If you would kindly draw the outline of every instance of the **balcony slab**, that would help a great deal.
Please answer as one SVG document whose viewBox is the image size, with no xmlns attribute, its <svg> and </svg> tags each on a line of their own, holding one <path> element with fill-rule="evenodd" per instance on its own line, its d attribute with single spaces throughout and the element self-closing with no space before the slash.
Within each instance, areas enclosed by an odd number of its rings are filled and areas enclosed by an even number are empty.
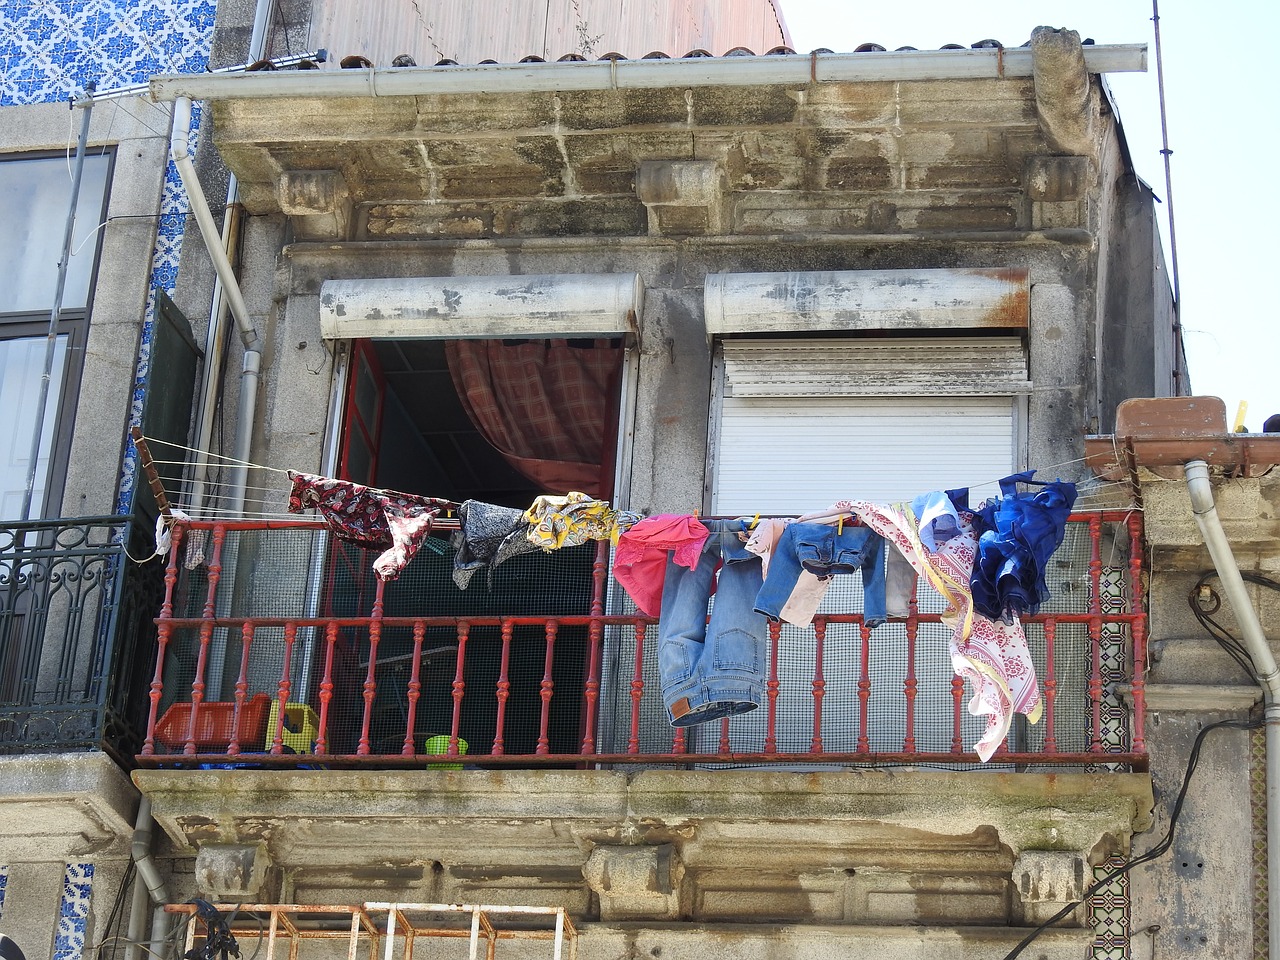
<svg viewBox="0 0 1280 960">
<path fill-rule="evenodd" d="M 0 849 L 7 862 L 61 862 L 93 856 L 109 857 L 127 855 L 139 794 L 120 767 L 105 754 L 88 752 L 0 757 Z"/>
<path fill-rule="evenodd" d="M 1095 863 L 1110 853 L 1127 851 L 1132 835 L 1150 826 L 1151 782 L 1148 774 L 1024 773 L 849 770 L 797 773 L 758 769 L 731 771 L 312 771 L 139 769 L 133 781 L 151 798 L 156 819 L 179 848 L 192 852 L 207 844 L 263 844 L 288 879 L 284 895 L 298 902 L 357 902 L 375 888 L 393 898 L 447 902 L 501 902 L 567 906 L 579 916 L 595 916 L 600 908 L 583 871 L 596 849 L 596 887 L 619 847 L 665 845 L 680 868 L 661 898 L 661 916 L 736 921 L 768 916 L 781 922 L 935 922 L 960 915 L 970 924 L 1019 922 L 1024 912 L 1012 879 L 1018 855 L 1030 850 L 1061 851 Z"/>
</svg>

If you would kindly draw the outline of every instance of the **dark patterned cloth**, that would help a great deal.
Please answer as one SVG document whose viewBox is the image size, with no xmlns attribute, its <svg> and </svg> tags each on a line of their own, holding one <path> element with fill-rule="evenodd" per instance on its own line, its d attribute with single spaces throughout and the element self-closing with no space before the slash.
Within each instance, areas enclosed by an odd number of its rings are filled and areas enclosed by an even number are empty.
<svg viewBox="0 0 1280 960">
<path fill-rule="evenodd" d="M 979 538 L 970 584 L 975 609 L 990 619 L 1002 619 L 1009 624 L 1014 616 L 1034 614 L 1050 595 L 1044 576 L 1050 558 L 1065 537 L 1065 526 L 1077 496 L 1075 484 L 1062 481 L 1033 481 L 1034 469 L 1000 480 L 1001 498 L 989 501 L 980 508 L 978 516 L 986 528 Z M 1041 487 L 1034 493 L 1018 493 L 1018 483 Z"/>
<path fill-rule="evenodd" d="M 289 513 L 300 513 L 309 507 L 318 510 L 334 535 L 343 540 L 362 546 L 388 548 L 375 561 L 373 567 L 379 579 L 387 581 L 396 579 L 430 534 L 433 522 L 442 509 L 453 505 L 450 501 L 372 488 L 357 483 L 290 471 L 292 486 L 288 506 Z"/>
<path fill-rule="evenodd" d="M 455 549 L 453 580 L 460 589 L 466 589 L 473 575 L 482 568 L 487 568 L 489 586 L 492 587 L 494 572 L 497 565 L 517 555 L 538 551 L 539 547 L 528 540 L 529 523 L 525 521 L 521 510 L 467 499 L 458 509 L 460 529 L 451 536 L 451 544 Z"/>
</svg>

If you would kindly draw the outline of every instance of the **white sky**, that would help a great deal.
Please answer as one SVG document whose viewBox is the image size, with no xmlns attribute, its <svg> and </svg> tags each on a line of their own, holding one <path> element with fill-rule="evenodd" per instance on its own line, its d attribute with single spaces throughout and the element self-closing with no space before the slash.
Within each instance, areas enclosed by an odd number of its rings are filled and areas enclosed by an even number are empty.
<svg viewBox="0 0 1280 960">
<path fill-rule="evenodd" d="M 1280 274 L 1277 234 L 1280 230 L 1280 185 L 1268 179 L 1280 142 L 1275 101 L 1280 82 L 1269 43 L 1280 33 L 1280 3 L 1275 0 L 1163 0 L 1159 8 L 1183 322 L 1193 392 L 1219 396 L 1226 402 L 1229 427 L 1235 421 L 1239 401 L 1247 401 L 1246 427 L 1257 432 L 1266 416 L 1280 412 L 1280 332 L 1276 328 L 1277 304 L 1267 285 Z M 820 46 L 844 53 L 867 41 L 892 49 L 907 45 L 924 50 L 994 38 L 1010 47 L 1025 43 L 1036 25 L 1071 28 L 1101 44 L 1145 42 L 1149 45 L 1149 73 L 1109 75 L 1138 174 L 1165 200 L 1152 0 L 983 0 L 975 4 L 919 0 L 908 3 L 860 3 L 849 0 L 779 0 L 796 49 L 803 53 Z M 1169 259 L 1167 204 L 1158 206 Z"/>
</svg>

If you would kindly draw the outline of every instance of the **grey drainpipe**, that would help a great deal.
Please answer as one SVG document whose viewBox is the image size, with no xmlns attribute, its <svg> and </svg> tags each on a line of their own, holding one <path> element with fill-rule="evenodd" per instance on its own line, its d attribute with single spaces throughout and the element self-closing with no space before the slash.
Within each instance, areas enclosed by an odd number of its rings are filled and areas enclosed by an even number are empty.
<svg viewBox="0 0 1280 960">
<path fill-rule="evenodd" d="M 152 901 L 156 906 L 153 913 L 151 950 L 157 956 L 164 957 L 164 943 L 168 936 L 168 917 L 163 908 L 169 898 L 167 889 L 152 856 L 152 838 L 154 826 L 149 798 L 144 795 L 140 798 L 131 847 L 131 854 L 139 878 L 146 887 Z M 140 898 L 135 895 L 134 908 L 131 912 L 128 930 L 129 943 L 125 953 L 125 960 L 137 960 L 138 948 L 142 934 L 141 906 L 138 902 Z"/>
<path fill-rule="evenodd" d="M 206 337 L 205 370 L 197 416 L 195 446 L 197 450 L 195 467 L 192 472 L 191 504 L 197 512 L 203 504 L 207 455 L 213 432 L 217 388 L 223 374 L 223 359 L 221 348 L 230 299 L 223 291 L 223 280 L 220 272 L 215 280 Z M 247 59 L 250 64 L 263 58 L 266 47 L 266 30 L 274 0 L 257 0 Z M 231 217 L 230 212 L 239 199 L 238 180 L 232 172 L 229 176 L 224 212 L 224 230 L 219 240 L 223 251 L 229 255 Z M 237 459 L 248 460 L 247 449 L 244 456 L 236 452 Z M 255 399 L 257 370 L 256 366 L 253 374 Z M 242 392 L 247 386 L 242 381 Z"/>
<path fill-rule="evenodd" d="M 1268 873 L 1269 957 L 1280 958 L 1280 671 L 1248 594 L 1216 509 L 1207 462 L 1196 460 L 1185 464 L 1185 474 L 1193 512 L 1227 598 L 1243 634 L 1243 641 L 1256 670 L 1263 690 L 1265 723 Z"/>
<path fill-rule="evenodd" d="M 177 168 L 202 237 L 212 261 L 245 349 L 242 372 L 235 444 L 232 456 L 238 461 L 247 462 L 250 456 L 261 360 L 262 343 L 249 315 L 233 270 L 194 168 L 190 153 L 191 101 L 183 96 L 175 100 L 170 154 Z M 238 464 L 233 471 L 230 510 L 236 512 L 243 508 L 248 467 Z"/>
<path fill-rule="evenodd" d="M 202 238 L 212 261 L 244 346 L 235 441 L 233 446 L 230 491 L 225 508 L 227 515 L 236 516 L 243 512 L 252 444 L 262 353 L 262 342 L 250 318 L 228 256 L 192 162 L 190 152 L 191 100 L 180 96 L 174 104 L 170 154 L 179 173 Z M 214 639 L 206 669 L 206 696 L 212 700 L 220 699 L 226 644 L 225 630 L 220 630 Z M 236 556 L 233 552 L 229 560 L 223 564 L 223 580 L 232 586 L 235 581 Z"/>
</svg>

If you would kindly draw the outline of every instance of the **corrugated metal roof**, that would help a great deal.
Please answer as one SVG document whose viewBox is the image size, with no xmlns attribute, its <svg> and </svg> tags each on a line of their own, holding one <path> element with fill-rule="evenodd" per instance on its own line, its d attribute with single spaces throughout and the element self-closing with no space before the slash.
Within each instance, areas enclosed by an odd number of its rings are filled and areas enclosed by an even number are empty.
<svg viewBox="0 0 1280 960">
<path fill-rule="evenodd" d="M 379 3 L 355 3 L 350 0 L 315 0 L 306 49 L 326 49 L 339 58 L 356 52 L 378 65 L 390 64 L 397 55 L 407 54 L 422 66 L 450 60 L 457 63 L 518 62 L 532 57 L 551 61 L 574 55 L 593 60 L 618 51 L 630 51 L 638 58 L 651 51 L 730 51 L 738 47 L 761 52 L 789 44 L 785 27 L 772 0 L 505 0 L 501 3 L 446 0 L 385 0 Z"/>
</svg>

